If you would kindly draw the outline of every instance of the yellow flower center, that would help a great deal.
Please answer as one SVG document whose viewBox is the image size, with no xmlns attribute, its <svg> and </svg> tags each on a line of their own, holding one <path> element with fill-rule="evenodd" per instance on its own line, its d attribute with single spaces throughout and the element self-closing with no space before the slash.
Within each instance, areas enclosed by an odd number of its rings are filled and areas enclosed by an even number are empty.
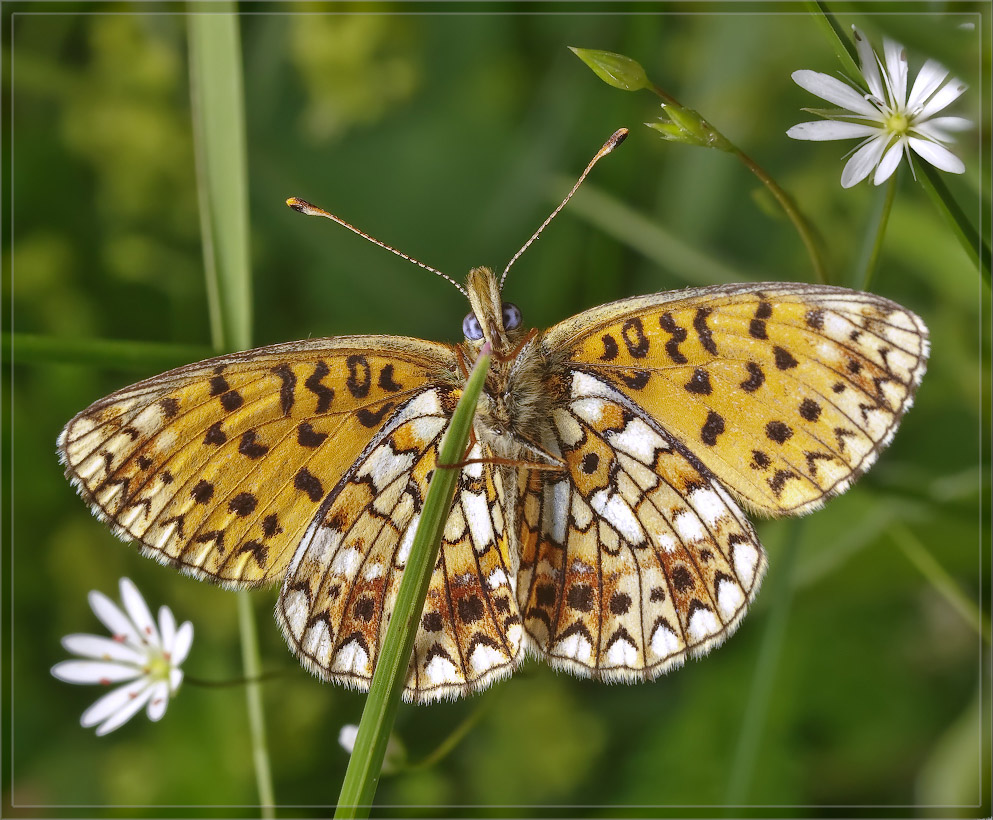
<svg viewBox="0 0 993 820">
<path fill-rule="evenodd" d="M 150 657 L 145 669 L 147 674 L 151 679 L 167 681 L 169 679 L 170 665 L 168 659 L 159 654 Z"/>
<path fill-rule="evenodd" d="M 910 123 L 908 118 L 903 112 L 897 112 L 886 117 L 884 124 L 887 130 L 892 133 L 899 135 L 905 134 L 909 129 Z"/>
</svg>

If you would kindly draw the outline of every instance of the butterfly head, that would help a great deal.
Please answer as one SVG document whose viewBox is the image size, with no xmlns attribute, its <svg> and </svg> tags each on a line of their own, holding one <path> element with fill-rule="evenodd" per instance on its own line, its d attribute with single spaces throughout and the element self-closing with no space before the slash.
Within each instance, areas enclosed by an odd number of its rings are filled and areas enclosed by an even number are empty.
<svg viewBox="0 0 993 820">
<path fill-rule="evenodd" d="M 502 300 L 499 284 L 492 270 L 484 267 L 477 267 L 469 272 L 466 287 L 472 311 L 463 319 L 463 332 L 467 343 L 478 349 L 486 341 L 490 342 L 495 353 L 499 355 L 511 349 L 523 332 L 521 312 L 516 305 Z"/>
</svg>

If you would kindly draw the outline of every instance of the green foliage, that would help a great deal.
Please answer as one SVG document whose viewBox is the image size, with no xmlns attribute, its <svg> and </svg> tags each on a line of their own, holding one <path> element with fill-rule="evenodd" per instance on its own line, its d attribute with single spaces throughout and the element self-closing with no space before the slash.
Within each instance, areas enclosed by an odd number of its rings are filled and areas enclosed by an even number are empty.
<svg viewBox="0 0 993 820">
<path fill-rule="evenodd" d="M 788 77 L 798 67 L 835 73 L 838 59 L 813 18 L 763 6 L 761 14 L 610 14 L 345 15 L 319 7 L 316 17 L 275 12 L 241 17 L 255 344 L 346 333 L 389 333 L 457 341 L 466 303 L 444 282 L 329 224 L 301 218 L 282 203 L 299 195 L 458 279 L 472 265 L 504 266 L 611 132 L 626 124 L 633 132 L 514 268 L 506 292 L 534 326 L 546 326 L 592 305 L 626 296 L 726 279 L 812 281 L 809 259 L 789 222 L 754 205 L 755 178 L 728 154 L 669 145 L 639 124 L 659 113 L 651 94 L 621 94 L 596 80 L 566 48 L 577 41 L 627 55 L 762 165 L 797 201 L 825 238 L 838 283 L 857 277 L 877 190 L 840 188 L 842 143 L 797 143 L 784 136 L 810 99 Z M 932 360 L 914 408 L 878 465 L 849 492 L 806 519 L 792 564 L 779 655 L 765 676 L 767 710 L 755 730 L 753 766 L 737 813 L 767 816 L 769 805 L 797 806 L 785 813 L 833 814 L 832 806 L 976 805 L 942 814 L 989 812 L 989 784 L 961 774 L 989 768 L 976 717 L 990 712 L 980 661 L 990 651 L 944 593 L 893 541 L 890 525 L 900 521 L 988 622 L 988 485 L 989 299 L 974 265 L 909 173 L 902 175 L 871 287 L 922 314 L 932 331 Z M 11 198 L 15 233 L 4 237 L 4 302 L 15 331 L 61 340 L 68 351 L 88 339 L 204 346 L 210 342 L 194 168 L 185 17 L 120 6 L 86 6 L 18 17 L 12 30 Z M 53 446 L 61 425 L 91 401 L 162 368 L 114 356 L 17 359 L 4 373 L 6 485 L 10 492 L 8 608 L 10 768 L 4 770 L 5 812 L 53 816 L 250 814 L 257 799 L 242 689 L 184 687 L 160 724 L 139 717 L 104 739 L 78 727 L 79 715 L 98 693 L 56 682 L 47 670 L 62 657 L 61 635 L 100 629 L 85 600 L 89 588 L 112 593 L 123 574 L 197 628 L 187 673 L 212 680 L 240 676 L 238 627 L 231 594 L 145 560 L 93 519 L 62 477 Z M 572 678 L 530 661 L 517 677 L 465 702 L 400 707 L 395 731 L 414 762 L 427 757 L 486 700 L 492 702 L 456 750 L 426 768 L 409 767 L 382 780 L 377 796 L 383 813 L 452 816 L 499 814 L 625 814 L 722 814 L 766 629 L 778 617 L 772 595 L 786 550 L 788 522 L 758 524 L 770 558 L 769 585 L 726 645 L 651 684 L 612 686 Z M 276 800 L 285 815 L 327 816 L 348 761 L 336 738 L 343 723 L 357 723 L 365 696 L 317 682 L 297 667 L 271 617 L 275 590 L 252 593 L 264 668 L 288 671 L 263 686 Z M 988 6 L 966 5 L 947 12 L 849 16 L 876 41 L 887 31 L 908 45 L 913 68 L 930 49 L 972 88 L 952 111 L 978 123 L 956 145 L 969 170 L 945 183 L 975 223 L 990 194 L 979 169 L 990 148 L 978 67 L 989 63 Z"/>
</svg>

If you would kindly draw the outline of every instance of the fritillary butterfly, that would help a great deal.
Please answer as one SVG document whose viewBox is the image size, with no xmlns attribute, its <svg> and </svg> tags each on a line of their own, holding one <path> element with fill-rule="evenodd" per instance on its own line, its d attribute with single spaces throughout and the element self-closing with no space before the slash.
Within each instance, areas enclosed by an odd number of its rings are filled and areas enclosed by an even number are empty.
<svg viewBox="0 0 993 820">
<path fill-rule="evenodd" d="M 282 582 L 276 617 L 291 648 L 315 675 L 361 689 L 369 685 L 443 435 L 469 369 L 485 340 L 495 352 L 474 422 L 474 443 L 463 467 L 410 661 L 404 697 L 417 702 L 465 695 L 509 675 L 529 652 L 575 674 L 616 681 L 649 680 L 708 650 L 733 632 L 755 596 L 766 566 L 766 555 L 741 507 L 769 515 L 803 514 L 845 490 L 888 445 L 924 374 L 928 350 L 927 328 L 914 313 L 882 297 L 834 287 L 772 282 L 700 288 L 625 299 L 589 310 L 542 331 L 526 330 L 491 269 L 470 270 L 465 289 L 471 308 L 459 346 L 390 336 L 347 336 L 280 344 L 191 364 L 125 388 L 91 405 L 67 424 L 57 443 L 68 476 L 96 515 L 147 555 L 199 578 L 237 589 Z"/>
</svg>

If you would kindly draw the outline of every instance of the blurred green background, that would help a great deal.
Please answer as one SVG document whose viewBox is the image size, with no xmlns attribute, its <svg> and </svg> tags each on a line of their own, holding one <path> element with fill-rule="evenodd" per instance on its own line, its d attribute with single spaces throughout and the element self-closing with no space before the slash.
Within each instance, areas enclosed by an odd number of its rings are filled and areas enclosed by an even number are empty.
<svg viewBox="0 0 993 820">
<path fill-rule="evenodd" d="M 825 237 L 835 284 L 854 284 L 883 192 L 867 185 L 841 190 L 842 157 L 853 143 L 794 143 L 784 133 L 818 102 L 789 79 L 796 68 L 838 71 L 830 46 L 801 6 L 676 4 L 503 6 L 245 5 L 240 22 L 243 49 L 256 344 L 344 333 L 394 333 L 456 342 L 467 306 L 453 287 L 333 225 L 293 213 L 282 203 L 290 195 L 305 197 L 459 280 L 475 264 L 502 267 L 556 203 L 606 137 L 623 124 L 633 132 L 515 267 L 505 291 L 534 326 L 546 326 L 595 304 L 630 295 L 727 280 L 811 280 L 811 265 L 794 230 L 731 155 L 663 142 L 641 123 L 660 114 L 654 97 L 608 88 L 566 49 L 571 45 L 622 52 L 642 62 L 655 82 L 709 119 L 791 192 Z M 877 466 L 851 491 L 802 522 L 758 522 L 771 567 L 753 610 L 726 646 L 651 684 L 609 686 L 576 679 L 530 661 L 516 677 L 464 702 L 401 708 L 396 731 L 413 764 L 424 759 L 467 720 L 476 721 L 453 754 L 382 778 L 378 814 L 394 816 L 537 815 L 989 815 L 989 533 L 988 292 L 938 213 L 904 167 L 873 290 L 918 311 L 932 330 L 933 356 L 915 407 Z M 4 806 L 8 816 L 253 816 L 256 801 L 243 689 L 184 686 L 158 725 L 140 716 L 106 738 L 79 727 L 79 714 L 99 693 L 51 678 L 64 633 L 103 631 L 85 601 L 90 588 L 116 597 L 119 576 L 134 578 L 154 609 L 164 602 L 197 629 L 187 673 L 216 680 L 241 674 L 234 596 L 145 560 L 96 521 L 64 480 L 55 455 L 55 436 L 72 414 L 113 390 L 196 356 L 178 348 L 161 360 L 80 362 L 91 340 L 209 345 L 190 114 L 185 7 L 155 4 L 4 4 L 5 111 L 11 114 L 3 263 L 6 330 L 47 339 L 47 353 L 17 343 L 3 372 L 7 545 Z M 277 590 L 254 593 L 264 666 L 287 672 L 263 687 L 279 815 L 321 817 L 336 798 L 347 760 L 336 739 L 343 724 L 358 722 L 364 696 L 315 681 L 296 666 L 271 617 Z M 971 86 L 952 111 L 977 123 L 956 146 L 969 170 L 946 181 L 976 225 L 989 210 L 989 106 L 989 4 L 935 3 L 924 8 L 864 3 L 837 9 L 843 25 L 858 24 L 878 46 L 884 33 L 907 45 L 914 75 L 926 56 L 938 58 Z"/>
</svg>

